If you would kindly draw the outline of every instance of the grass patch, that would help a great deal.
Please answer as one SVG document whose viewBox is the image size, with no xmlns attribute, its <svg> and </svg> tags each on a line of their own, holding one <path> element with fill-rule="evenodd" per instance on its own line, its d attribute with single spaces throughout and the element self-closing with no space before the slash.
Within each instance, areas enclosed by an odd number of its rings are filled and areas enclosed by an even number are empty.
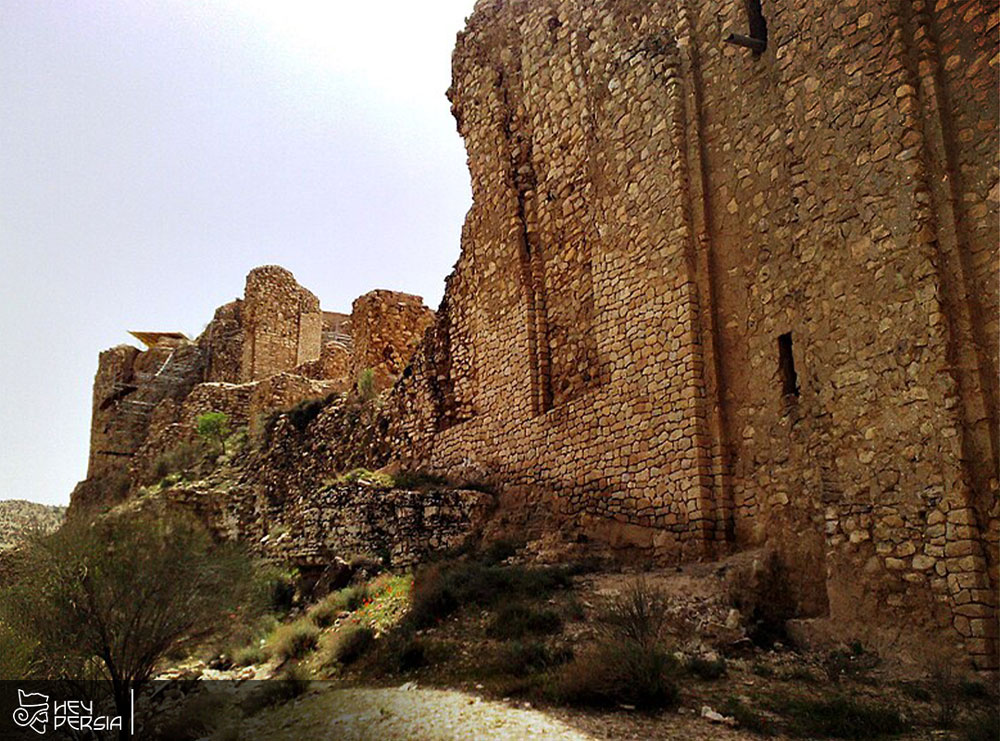
<svg viewBox="0 0 1000 741">
<path fill-rule="evenodd" d="M 837 696 L 832 698 L 816 699 L 797 697 L 774 698 L 769 708 L 788 719 L 788 733 L 800 737 L 825 737 L 863 740 L 895 735 L 905 732 L 909 728 L 896 709 L 880 705 L 870 704 L 844 696 Z"/>
<path fill-rule="evenodd" d="M 263 648 L 258 646 L 245 646 L 235 651 L 233 655 L 233 664 L 237 667 L 244 667 L 262 664 L 267 660 L 267 656 Z"/>
<path fill-rule="evenodd" d="M 324 635 L 321 646 L 322 662 L 324 666 L 332 666 L 336 665 L 347 666 L 354 663 L 364 655 L 374 643 L 375 637 L 374 631 L 366 626 L 352 625 L 341 628 L 335 632 Z"/>
<path fill-rule="evenodd" d="M 326 628 L 332 625 L 337 617 L 341 613 L 354 611 L 361 607 L 369 597 L 368 589 L 363 585 L 347 587 L 329 594 L 309 609 L 307 616 L 318 628 Z"/>
<path fill-rule="evenodd" d="M 497 670 L 520 678 L 547 671 L 570 661 L 574 657 L 572 652 L 569 648 L 554 649 L 549 647 L 541 641 L 534 640 L 530 641 L 511 641 L 502 647 L 497 656 Z"/>
<path fill-rule="evenodd" d="M 520 598 L 540 598 L 571 583 L 566 569 L 558 567 L 537 567 L 488 565 L 477 561 L 453 561 L 433 564 L 418 571 L 413 583 L 408 621 L 412 627 L 419 629 L 434 625 L 464 606 L 490 607 L 502 600 L 512 600 Z"/>
<path fill-rule="evenodd" d="M 665 593 L 638 579 L 605 605 L 596 615 L 595 627 L 600 637 L 598 641 L 577 655 L 561 672 L 553 688 L 554 700 L 573 705 L 603 707 L 626 705 L 642 709 L 657 709 L 673 706 L 678 700 L 678 690 L 674 679 L 678 671 L 677 663 L 662 644 L 668 605 Z"/>
<path fill-rule="evenodd" d="M 697 656 L 689 659 L 686 663 L 686 668 L 689 673 L 703 680 L 717 680 L 727 675 L 727 669 L 725 659 L 718 657 L 713 659 Z"/>
<path fill-rule="evenodd" d="M 335 480 L 335 484 L 342 485 L 359 483 L 372 486 L 391 488 L 395 486 L 395 481 L 392 476 L 387 474 L 362 468 L 355 468 L 348 472 L 340 475 Z"/>
<path fill-rule="evenodd" d="M 721 713 L 736 720 L 738 727 L 759 735 L 769 736 L 774 734 L 776 730 L 773 722 L 762 714 L 754 710 L 738 699 L 731 697 L 722 705 Z"/>
<path fill-rule="evenodd" d="M 487 627 L 487 635 L 492 638 L 503 640 L 510 640 L 519 639 L 530 634 L 551 634 L 560 631 L 562 627 L 562 619 L 555 611 L 548 609 L 538 609 L 522 603 L 515 603 L 502 606 L 494 616 Z"/>
</svg>

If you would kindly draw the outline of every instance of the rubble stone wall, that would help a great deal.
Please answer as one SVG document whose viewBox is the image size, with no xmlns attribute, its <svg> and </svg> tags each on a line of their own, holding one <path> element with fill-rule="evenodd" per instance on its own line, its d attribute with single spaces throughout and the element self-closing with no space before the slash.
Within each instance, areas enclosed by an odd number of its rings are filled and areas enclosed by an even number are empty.
<svg viewBox="0 0 1000 741">
<path fill-rule="evenodd" d="M 283 268 L 274 265 L 255 268 L 247 277 L 244 301 L 242 308 L 243 350 L 241 369 L 241 381 L 248 382 L 261 379 L 282 371 L 288 371 L 305 362 L 319 359 L 322 344 L 323 318 L 317 297 L 297 283 L 293 275 Z"/>
<path fill-rule="evenodd" d="M 696 558 L 769 541 L 781 551 L 801 616 L 826 616 L 838 628 L 915 653 L 943 638 L 985 667 L 997 665 L 997 207 L 997 16 L 976 2 L 762 3 L 768 39 L 762 55 L 721 41 L 731 33 L 750 33 L 745 3 L 635 0 L 478 3 L 454 53 L 451 101 L 468 153 L 474 200 L 463 233 L 463 248 L 436 323 L 393 395 L 396 433 L 410 462 L 454 475 L 486 473 L 543 499 L 585 532 L 631 542 L 666 561 Z"/>
<path fill-rule="evenodd" d="M 380 391 L 391 385 L 405 367 L 434 317 L 434 312 L 427 308 L 419 296 L 386 290 L 374 290 L 358 298 L 353 302 L 350 322 L 353 344 L 351 371 L 351 382 L 355 381 L 362 370 L 370 368 L 374 371 L 376 389 Z"/>
</svg>

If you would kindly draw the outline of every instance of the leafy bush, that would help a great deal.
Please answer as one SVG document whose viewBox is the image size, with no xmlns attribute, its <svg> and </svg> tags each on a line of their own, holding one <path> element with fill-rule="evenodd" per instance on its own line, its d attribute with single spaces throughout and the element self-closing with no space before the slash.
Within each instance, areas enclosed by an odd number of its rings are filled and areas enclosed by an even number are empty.
<svg viewBox="0 0 1000 741">
<path fill-rule="evenodd" d="M 324 637 L 324 644 L 322 648 L 323 664 L 327 666 L 337 664 L 347 666 L 357 661 L 372 645 L 374 641 L 374 630 L 365 626 L 356 626 L 352 625 L 343 627 L 335 632 Z"/>
<path fill-rule="evenodd" d="M 729 697 L 721 709 L 722 714 L 734 718 L 739 727 L 754 733 L 767 736 L 773 735 L 776 730 L 773 723 L 763 715 L 755 711 L 736 698 Z"/>
<path fill-rule="evenodd" d="M 285 412 L 291 424 L 297 431 L 302 432 L 316 419 L 325 407 L 329 403 L 330 399 L 306 399 L 299 402 Z"/>
<path fill-rule="evenodd" d="M 26 679 L 30 676 L 32 658 L 35 648 L 34 642 L 24 637 L 0 620 L 0 680 L 21 680 Z"/>
<path fill-rule="evenodd" d="M 178 445 L 158 455 L 154 460 L 152 467 L 152 473 L 155 480 L 160 481 L 172 476 L 180 477 L 193 471 L 205 460 L 207 451 L 201 442 L 187 442 Z"/>
<path fill-rule="evenodd" d="M 226 450 L 226 441 L 231 432 L 229 425 L 229 416 L 222 412 L 208 412 L 198 416 L 195 421 L 197 436 L 210 445 L 217 445 L 225 455 Z"/>
<path fill-rule="evenodd" d="M 492 638 L 505 640 L 518 639 L 530 634 L 549 634 L 557 632 L 562 628 L 562 621 L 557 612 L 547 609 L 539 610 L 527 605 L 519 603 L 502 606 L 491 621 L 487 628 L 487 635 Z"/>
<path fill-rule="evenodd" d="M 444 486 L 448 484 L 448 480 L 440 476 L 417 471 L 402 471 L 397 473 L 393 477 L 396 488 L 412 490 L 420 490 L 428 488 Z"/>
<path fill-rule="evenodd" d="M 279 626 L 268 639 L 266 645 L 266 650 L 268 654 L 282 660 L 295 659 L 301 659 L 317 647 L 319 630 L 313 622 L 306 618 L 301 618 L 296 621 Z"/>
<path fill-rule="evenodd" d="M 0 600 L 0 615 L 15 633 L 35 640 L 36 678 L 113 679 L 114 701 L 121 712 L 129 702 L 127 687 L 147 680 L 162 657 L 197 647 L 224 634 L 236 622 L 251 622 L 259 611 L 253 561 L 238 545 L 214 543 L 208 533 L 193 519 L 166 512 L 105 516 L 91 522 L 74 518 L 50 535 L 36 537 L 24 544 L 25 572 L 16 574 Z"/>
<path fill-rule="evenodd" d="M 963 736 L 968 741 L 996 741 L 1000 736 L 1000 714 L 995 707 L 972 715 L 963 725 Z"/>
<path fill-rule="evenodd" d="M 796 697 L 778 698 L 772 701 L 771 709 L 789 718 L 788 731 L 794 735 L 804 737 L 826 737 L 863 740 L 902 733 L 907 730 L 907 725 L 896 709 L 880 705 L 867 704 L 853 698 L 838 696 L 831 699 L 817 699 Z"/>
</svg>

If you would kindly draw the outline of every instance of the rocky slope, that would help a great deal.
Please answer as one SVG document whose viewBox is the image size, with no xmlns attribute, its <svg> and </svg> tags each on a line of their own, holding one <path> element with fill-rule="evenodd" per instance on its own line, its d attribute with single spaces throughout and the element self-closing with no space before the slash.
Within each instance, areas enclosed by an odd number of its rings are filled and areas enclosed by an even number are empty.
<svg viewBox="0 0 1000 741">
<path fill-rule="evenodd" d="M 11 548 L 24 538 L 32 530 L 39 528 L 47 532 L 53 531 L 61 525 L 65 517 L 66 507 L 47 505 L 21 500 L 5 500 L 0 502 L 0 550 Z"/>
</svg>

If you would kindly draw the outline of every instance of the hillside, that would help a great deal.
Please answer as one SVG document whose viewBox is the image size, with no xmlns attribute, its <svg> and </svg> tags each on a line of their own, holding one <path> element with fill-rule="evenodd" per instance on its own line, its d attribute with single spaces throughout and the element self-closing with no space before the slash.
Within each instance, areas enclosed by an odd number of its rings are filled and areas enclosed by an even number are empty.
<svg viewBox="0 0 1000 741">
<path fill-rule="evenodd" d="M 13 546 L 23 539 L 27 533 L 36 528 L 40 528 L 46 531 L 52 531 L 61 525 L 65 517 L 66 507 L 46 505 L 22 500 L 2 500 L 0 504 L 0 551 Z"/>
</svg>

